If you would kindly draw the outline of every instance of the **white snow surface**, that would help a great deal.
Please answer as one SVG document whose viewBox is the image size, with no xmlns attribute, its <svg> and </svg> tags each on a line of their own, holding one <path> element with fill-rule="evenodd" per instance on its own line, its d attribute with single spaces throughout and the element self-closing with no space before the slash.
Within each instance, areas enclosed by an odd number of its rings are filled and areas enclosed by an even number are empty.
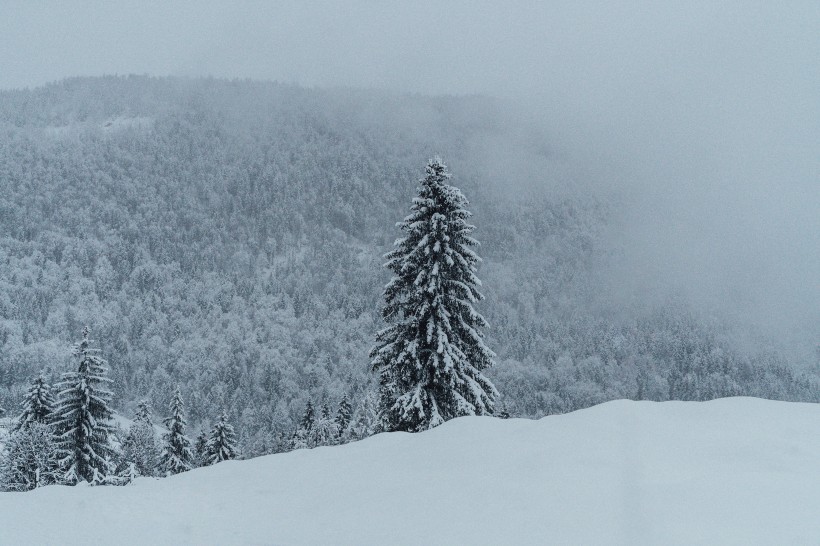
<svg viewBox="0 0 820 546">
<path fill-rule="evenodd" d="M 569 414 L 534 420 L 464 417 L 422 434 L 386 433 L 356 443 L 229 462 L 164 479 L 141 479 L 126 487 L 47 487 L 28 493 L 0 493 L 0 544 L 382 544 L 746 544 L 820 544 L 820 405 L 736 398 L 705 402 L 612 402 Z"/>
</svg>

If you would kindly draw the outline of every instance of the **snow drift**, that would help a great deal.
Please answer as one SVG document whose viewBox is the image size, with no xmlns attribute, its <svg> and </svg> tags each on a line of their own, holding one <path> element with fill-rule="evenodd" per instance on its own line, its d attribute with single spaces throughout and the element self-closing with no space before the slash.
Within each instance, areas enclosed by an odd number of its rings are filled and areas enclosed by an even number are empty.
<svg viewBox="0 0 820 546">
<path fill-rule="evenodd" d="M 0 493 L 0 542 L 7 544 L 684 544 L 817 544 L 820 534 L 820 405 L 735 398 L 705 402 L 612 402 L 581 411 L 534 421 L 463 417 L 423 434 L 383 434 L 357 443 L 224 463 L 161 480 L 143 479 L 128 487 L 47 487 L 28 493 Z"/>
</svg>

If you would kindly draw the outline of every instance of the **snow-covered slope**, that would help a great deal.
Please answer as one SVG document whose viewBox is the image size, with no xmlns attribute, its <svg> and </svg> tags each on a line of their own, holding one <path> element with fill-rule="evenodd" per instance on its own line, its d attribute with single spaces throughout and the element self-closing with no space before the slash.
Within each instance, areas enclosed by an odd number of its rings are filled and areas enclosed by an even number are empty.
<svg viewBox="0 0 820 546">
<path fill-rule="evenodd" d="M 570 414 L 533 421 L 462 418 L 423 434 L 383 434 L 358 443 L 225 463 L 163 480 L 143 479 L 128 487 L 51 487 L 24 494 L 0 494 L 0 542 L 10 544 L 669 544 L 819 544 L 820 535 L 820 405 L 735 398 L 706 402 L 612 402 Z"/>
</svg>

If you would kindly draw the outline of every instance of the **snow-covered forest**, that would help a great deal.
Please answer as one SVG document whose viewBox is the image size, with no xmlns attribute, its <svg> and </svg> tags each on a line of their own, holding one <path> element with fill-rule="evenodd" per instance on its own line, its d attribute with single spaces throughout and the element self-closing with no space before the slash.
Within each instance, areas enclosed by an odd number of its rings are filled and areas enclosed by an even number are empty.
<svg viewBox="0 0 820 546">
<path fill-rule="evenodd" d="M 483 263 L 478 267 L 486 299 L 477 306 L 488 322 L 487 344 L 497 355 L 495 366 L 485 371 L 500 393 L 497 407 L 514 416 L 535 417 L 570 411 L 617 398 L 641 400 L 705 400 L 737 394 L 792 401 L 820 401 L 818 360 L 796 362 L 774 339 L 748 332 L 742 322 L 711 314 L 675 296 L 614 313 L 604 303 L 606 263 L 617 251 L 606 236 L 618 215 L 619 197 L 569 188 L 576 179 L 546 133 L 505 102 L 478 96 L 434 97 L 213 79 L 108 77 L 69 79 L 35 89 L 0 92 L 0 407 L 15 415 L 31 380 L 41 372 L 51 385 L 73 366 L 70 350 L 87 324 L 110 368 L 112 404 L 119 413 L 132 418 L 141 399 L 164 417 L 179 384 L 191 433 L 209 430 L 225 410 L 245 457 L 288 450 L 308 404 L 335 413 L 346 398 L 352 422 L 370 423 L 378 380 L 371 372 L 368 354 L 381 327 L 382 290 L 389 277 L 381 258 L 400 234 L 394 224 L 406 216 L 427 159 L 441 153 L 470 204 Z M 496 146 L 512 151 L 527 173 L 497 162 Z"/>
</svg>

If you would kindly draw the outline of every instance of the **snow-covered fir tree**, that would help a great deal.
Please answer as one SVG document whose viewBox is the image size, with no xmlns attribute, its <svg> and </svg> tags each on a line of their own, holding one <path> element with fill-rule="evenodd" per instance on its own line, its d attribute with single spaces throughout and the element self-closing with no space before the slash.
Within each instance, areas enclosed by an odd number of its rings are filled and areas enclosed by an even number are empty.
<svg viewBox="0 0 820 546">
<path fill-rule="evenodd" d="M 150 421 L 145 414 L 139 414 L 129 428 L 122 445 L 121 461 L 116 473 L 120 474 L 132 463 L 140 476 L 152 476 L 156 474 L 159 453 L 154 428 Z"/>
<path fill-rule="evenodd" d="M 34 423 L 50 424 L 52 420 L 54 409 L 54 401 L 51 387 L 46 381 L 41 372 L 32 382 L 21 405 L 21 413 L 13 430 L 18 430 L 25 428 Z"/>
<path fill-rule="evenodd" d="M 310 433 L 304 429 L 299 425 L 293 432 L 288 446 L 290 450 L 305 449 L 311 447 L 309 443 L 310 440 L 308 434 Z"/>
<path fill-rule="evenodd" d="M 308 447 L 314 447 L 332 445 L 338 444 L 339 438 L 339 427 L 331 413 L 328 405 L 324 404 L 319 418 L 313 426 L 308 435 Z"/>
<path fill-rule="evenodd" d="M 313 430 L 316 423 L 315 413 L 312 402 L 308 399 L 303 416 L 295 430 L 291 439 L 290 446 L 291 449 L 301 449 L 315 447 L 313 443 Z"/>
<path fill-rule="evenodd" d="M 351 424 L 346 431 L 345 436 L 345 441 L 355 441 L 363 439 L 372 435 L 380 431 L 378 403 L 378 397 L 374 391 L 368 391 L 359 404 L 353 415 Z"/>
<path fill-rule="evenodd" d="M 195 458 L 194 463 L 199 467 L 207 465 L 207 461 L 208 434 L 203 429 L 197 436 L 195 443 L 194 452 Z"/>
<path fill-rule="evenodd" d="M 339 437 L 343 437 L 347 430 L 351 420 L 352 412 L 352 408 L 346 394 L 345 394 L 339 404 L 336 416 L 336 423 L 338 427 Z"/>
<path fill-rule="evenodd" d="M 138 403 L 138 406 L 135 415 L 134 422 L 141 422 L 152 426 L 152 412 L 148 403 L 146 400 L 143 400 Z"/>
<path fill-rule="evenodd" d="M 501 405 L 500 410 L 497 414 L 498 417 L 502 419 L 509 419 L 511 416 L 506 401 L 504 401 Z"/>
<path fill-rule="evenodd" d="M 104 483 L 108 485 L 116 485 L 120 486 L 130 484 L 138 477 L 142 476 L 137 467 L 136 463 L 123 460 L 121 465 L 117 469 L 115 474 L 107 476 Z"/>
<path fill-rule="evenodd" d="M 61 382 L 58 386 L 59 393 L 57 407 L 55 411 L 55 425 L 58 436 L 58 450 L 62 472 L 61 482 L 74 484 L 82 480 L 91 482 L 98 481 L 110 471 L 110 462 L 114 454 L 108 436 L 114 431 L 111 422 L 112 412 L 109 406 L 113 394 L 105 388 L 111 381 L 107 376 L 106 364 L 91 347 L 88 327 L 83 329 L 82 339 L 75 347 L 73 353 L 78 362 L 77 371 L 64 374 Z"/>
<path fill-rule="evenodd" d="M 13 432 L 8 439 L 5 448 L 5 452 L 0 459 L 0 490 L 13 491 L 27 491 L 38 487 L 52 484 L 58 482 L 58 463 L 55 440 L 52 427 L 48 424 L 34 420 L 29 422 L 23 427 Z"/>
<path fill-rule="evenodd" d="M 147 401 L 143 400 L 138 403 L 133 422 L 121 444 L 121 456 L 116 471 L 119 476 L 127 476 L 134 472 L 140 476 L 152 476 L 156 474 L 158 464 L 159 454 L 156 435 L 152 421 L 152 412 Z"/>
<path fill-rule="evenodd" d="M 315 423 L 315 413 L 312 402 L 309 400 L 306 405 L 305 411 L 299 426 L 302 430 L 308 431 L 312 430 Z"/>
<path fill-rule="evenodd" d="M 219 419 L 214 426 L 210 434 L 206 448 L 206 465 L 212 465 L 227 460 L 235 459 L 238 455 L 235 432 L 233 426 L 228 421 L 227 414 L 223 411 Z"/>
<path fill-rule="evenodd" d="M 493 364 L 494 353 L 486 346 L 481 329 L 489 326 L 472 305 L 484 298 L 479 291 L 480 282 L 476 275 L 476 267 L 480 259 L 473 249 L 479 243 L 470 235 L 475 228 L 467 222 L 471 214 L 466 208 L 468 202 L 460 190 L 448 184 L 450 175 L 439 157 L 428 162 L 425 176 L 412 203 L 411 214 L 398 225 L 407 235 L 397 240 L 395 249 L 386 255 L 386 266 L 394 275 L 385 288 L 383 318 L 390 325 L 376 334 L 377 345 L 371 350 L 372 368 L 380 378 L 380 413 L 384 429 L 415 432 L 431 428 L 457 416 L 493 414 L 497 390 L 481 372 Z"/>
<path fill-rule="evenodd" d="M 187 423 L 184 416 L 184 403 L 178 386 L 170 403 L 171 415 L 163 422 L 169 431 L 164 436 L 163 450 L 160 467 L 165 474 L 177 474 L 191 469 L 193 464 L 193 457 L 190 445 L 190 441 L 185 434 L 185 430 Z"/>
</svg>

